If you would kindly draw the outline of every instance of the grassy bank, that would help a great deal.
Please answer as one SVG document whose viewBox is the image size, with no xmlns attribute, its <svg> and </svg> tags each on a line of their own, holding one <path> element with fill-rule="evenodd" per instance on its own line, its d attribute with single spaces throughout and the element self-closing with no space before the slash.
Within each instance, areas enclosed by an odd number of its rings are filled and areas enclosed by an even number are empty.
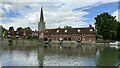
<svg viewBox="0 0 120 68">
<path fill-rule="evenodd" d="M 96 43 L 107 43 L 111 42 L 111 40 L 107 40 L 105 41 L 102 39 L 98 39 L 97 38 Z"/>
</svg>

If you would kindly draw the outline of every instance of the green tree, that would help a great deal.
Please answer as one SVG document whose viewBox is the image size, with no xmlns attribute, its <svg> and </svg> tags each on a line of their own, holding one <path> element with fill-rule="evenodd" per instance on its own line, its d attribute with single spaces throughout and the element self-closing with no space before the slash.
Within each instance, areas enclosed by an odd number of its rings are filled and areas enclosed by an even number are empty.
<svg viewBox="0 0 120 68">
<path fill-rule="evenodd" d="M 117 32 L 117 27 L 118 27 L 117 23 L 118 23 L 115 18 L 117 17 L 113 16 L 112 16 L 106 12 L 104 13 L 103 13 L 99 15 L 98 14 L 96 18 L 95 16 L 95 27 L 97 31 L 97 35 L 101 36 L 102 37 L 104 41 L 108 39 L 109 40 L 114 40 L 116 38 Z"/>
<path fill-rule="evenodd" d="M 64 28 L 72 28 L 72 26 L 64 26 Z"/>
<path fill-rule="evenodd" d="M 120 22 L 118 22 L 117 34 L 116 39 L 116 40 L 120 41 Z"/>
<path fill-rule="evenodd" d="M 13 30 L 15 29 L 11 26 L 10 28 L 9 26 L 9 30 L 15 31 Z"/>
<path fill-rule="evenodd" d="M 16 31 L 21 31 L 22 29 L 22 27 L 18 27 Z"/>
</svg>

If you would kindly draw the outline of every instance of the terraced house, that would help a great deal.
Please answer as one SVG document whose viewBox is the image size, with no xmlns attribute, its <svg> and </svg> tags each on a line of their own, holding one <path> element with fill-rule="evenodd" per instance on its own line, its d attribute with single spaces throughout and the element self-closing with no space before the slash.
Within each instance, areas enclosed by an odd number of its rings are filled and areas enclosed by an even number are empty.
<svg viewBox="0 0 120 68">
<path fill-rule="evenodd" d="M 77 41 L 86 42 L 84 43 L 88 42 L 91 43 L 89 42 L 94 43 L 96 42 L 96 32 L 94 28 L 94 26 L 93 28 L 90 24 L 88 27 L 82 28 L 59 28 L 61 27 L 54 29 L 46 29 L 45 27 L 45 23 L 43 14 L 43 10 L 41 7 L 40 21 L 38 23 L 38 32 L 40 33 L 40 37 L 42 37 L 46 40 L 51 39 L 53 41 L 57 41 L 61 40 L 66 41 Z"/>
</svg>

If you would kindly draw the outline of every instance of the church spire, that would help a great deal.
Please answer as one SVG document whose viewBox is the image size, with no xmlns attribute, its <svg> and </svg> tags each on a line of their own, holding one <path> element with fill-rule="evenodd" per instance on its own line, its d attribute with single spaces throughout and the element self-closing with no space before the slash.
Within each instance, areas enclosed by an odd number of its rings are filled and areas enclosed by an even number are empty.
<svg viewBox="0 0 120 68">
<path fill-rule="evenodd" d="M 42 7 L 41 7 L 40 20 L 38 23 L 38 31 L 41 32 L 45 31 L 45 24 L 44 20 L 43 11 Z"/>
<path fill-rule="evenodd" d="M 43 10 L 41 6 L 41 8 L 40 18 L 40 22 L 44 22 Z"/>
</svg>

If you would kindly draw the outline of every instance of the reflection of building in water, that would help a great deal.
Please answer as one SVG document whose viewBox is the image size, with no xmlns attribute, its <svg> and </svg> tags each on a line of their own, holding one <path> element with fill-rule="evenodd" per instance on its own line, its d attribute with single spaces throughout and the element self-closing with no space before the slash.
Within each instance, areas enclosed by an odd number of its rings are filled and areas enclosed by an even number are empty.
<svg viewBox="0 0 120 68">
<path fill-rule="evenodd" d="M 82 47 L 81 50 L 81 54 L 80 52 L 81 56 L 87 56 L 90 55 L 88 56 L 92 55 L 96 55 L 96 47 L 94 45 L 93 47 L 92 46 L 88 47 Z"/>
<path fill-rule="evenodd" d="M 44 55 L 43 48 L 39 47 L 38 48 L 38 63 L 40 67 L 41 68 L 43 65 Z"/>
<path fill-rule="evenodd" d="M 38 32 L 40 32 L 40 37 L 43 36 L 45 40 L 46 40 L 50 39 L 55 41 L 59 41 L 60 39 L 70 41 L 74 41 L 78 40 L 83 42 L 87 42 L 87 41 L 91 42 L 95 42 L 96 40 L 96 33 L 94 27 L 93 28 L 90 24 L 89 27 L 83 28 L 63 28 L 49 29 L 45 29 L 45 25 L 43 13 L 42 7 L 41 10 L 40 21 L 38 23 Z"/>
<path fill-rule="evenodd" d="M 91 47 L 86 47 L 82 46 L 84 47 L 76 47 L 68 48 L 70 47 L 64 48 L 65 47 L 61 48 L 55 48 L 53 47 L 49 48 L 45 48 L 44 53 L 46 55 L 58 55 L 71 56 L 85 56 L 96 55 L 96 47 L 95 46 Z"/>
<path fill-rule="evenodd" d="M 52 48 L 47 47 L 46 48 L 40 49 L 39 50 L 38 54 L 39 53 L 38 57 L 39 63 L 40 66 L 44 65 L 42 66 L 57 66 L 61 65 L 59 66 L 69 65 L 69 66 L 73 65 L 73 66 L 77 64 L 77 65 L 81 65 L 80 66 L 85 64 L 86 66 L 88 62 L 89 63 L 90 63 L 92 65 L 96 64 L 95 63 L 96 52 L 96 48 L 94 47 L 91 48 L 87 47 L 89 48 L 85 47 L 80 47 L 66 48 L 58 48 L 50 47 Z M 90 66 L 89 64 L 87 65 Z"/>
</svg>

